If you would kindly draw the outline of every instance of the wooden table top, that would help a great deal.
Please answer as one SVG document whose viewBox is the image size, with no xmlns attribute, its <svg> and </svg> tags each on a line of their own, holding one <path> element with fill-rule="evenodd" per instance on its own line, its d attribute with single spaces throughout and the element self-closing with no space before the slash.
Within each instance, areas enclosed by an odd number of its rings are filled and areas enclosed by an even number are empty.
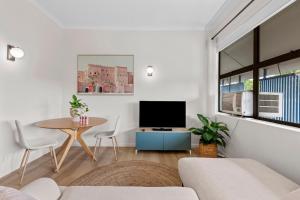
<svg viewBox="0 0 300 200">
<path fill-rule="evenodd" d="M 74 122 L 73 123 L 72 118 L 61 118 L 46 120 L 40 121 L 35 123 L 35 125 L 41 128 L 56 129 L 74 129 L 91 127 L 101 125 L 107 122 L 107 120 L 103 118 L 89 117 L 88 122 L 88 124 L 83 124 L 78 122 Z"/>
</svg>

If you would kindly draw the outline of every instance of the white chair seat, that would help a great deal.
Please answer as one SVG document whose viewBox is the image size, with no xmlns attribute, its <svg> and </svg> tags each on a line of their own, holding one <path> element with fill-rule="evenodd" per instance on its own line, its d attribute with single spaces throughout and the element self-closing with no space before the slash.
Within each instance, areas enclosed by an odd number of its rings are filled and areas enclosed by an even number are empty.
<svg viewBox="0 0 300 200">
<path fill-rule="evenodd" d="M 114 130 L 110 131 L 100 132 L 96 134 L 95 135 L 96 138 L 107 137 L 112 137 L 112 136 L 114 132 Z"/>
<path fill-rule="evenodd" d="M 52 138 L 38 138 L 36 139 L 31 139 L 27 141 L 30 146 L 30 150 L 34 150 L 46 148 L 53 147 L 58 145 L 58 142 Z"/>
</svg>

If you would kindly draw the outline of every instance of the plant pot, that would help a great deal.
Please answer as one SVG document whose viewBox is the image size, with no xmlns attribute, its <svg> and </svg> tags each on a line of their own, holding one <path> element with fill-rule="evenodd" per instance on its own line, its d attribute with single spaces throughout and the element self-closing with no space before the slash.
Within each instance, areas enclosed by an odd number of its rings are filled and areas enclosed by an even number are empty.
<svg viewBox="0 0 300 200">
<path fill-rule="evenodd" d="M 218 151 L 217 144 L 202 144 L 202 142 L 199 146 L 199 151 L 200 157 L 203 157 L 216 158 L 218 154 Z"/>
<path fill-rule="evenodd" d="M 71 108 L 70 109 L 70 115 L 72 118 L 76 117 L 76 110 L 75 110 Z"/>
<path fill-rule="evenodd" d="M 72 116 L 72 121 L 75 122 L 80 122 L 80 116 L 74 116 L 73 118 Z"/>
<path fill-rule="evenodd" d="M 74 109 L 70 108 L 70 116 L 72 117 L 72 121 L 75 122 L 80 122 L 80 116 L 77 115 L 78 111 Z"/>
</svg>

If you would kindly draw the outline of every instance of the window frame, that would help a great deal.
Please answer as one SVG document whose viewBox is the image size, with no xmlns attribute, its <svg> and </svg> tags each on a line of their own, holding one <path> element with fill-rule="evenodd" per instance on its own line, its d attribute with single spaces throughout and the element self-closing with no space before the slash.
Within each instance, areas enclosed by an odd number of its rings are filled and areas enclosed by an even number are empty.
<svg viewBox="0 0 300 200">
<path fill-rule="evenodd" d="M 260 62 L 260 25 L 253 30 L 254 35 L 253 42 L 253 64 L 224 74 L 220 75 L 221 69 L 221 51 L 218 52 L 218 108 L 218 112 L 223 113 L 227 113 L 221 111 L 220 106 L 220 92 L 221 92 L 220 88 L 220 84 L 222 79 L 241 74 L 247 72 L 253 72 L 253 114 L 252 118 L 259 120 L 271 122 L 300 128 L 300 124 L 289 122 L 277 120 L 261 117 L 259 116 L 258 107 L 259 84 L 259 69 L 272 65 L 291 60 L 298 58 L 300 58 L 300 49 L 286 53 Z"/>
</svg>

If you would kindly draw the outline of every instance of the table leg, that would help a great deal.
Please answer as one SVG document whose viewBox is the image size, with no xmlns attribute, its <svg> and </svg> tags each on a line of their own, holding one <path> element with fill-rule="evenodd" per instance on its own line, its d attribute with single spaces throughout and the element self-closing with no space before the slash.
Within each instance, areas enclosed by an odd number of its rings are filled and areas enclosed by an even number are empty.
<svg viewBox="0 0 300 200">
<path fill-rule="evenodd" d="M 56 171 L 58 172 L 62 165 L 62 164 L 66 157 L 70 149 L 76 138 L 76 132 L 72 130 L 66 129 L 61 130 L 69 135 L 68 139 L 66 139 L 66 140 L 62 146 L 61 150 L 59 151 L 63 152 L 63 153 L 59 161 L 57 166 L 57 170 Z"/>
<path fill-rule="evenodd" d="M 85 153 L 91 158 L 89 159 L 96 160 L 93 153 L 86 143 L 84 141 L 82 137 L 81 137 L 83 132 L 84 132 L 88 129 L 86 128 L 81 128 L 83 129 L 78 129 L 77 132 L 77 139 L 81 146 L 85 152 Z"/>
<path fill-rule="evenodd" d="M 72 136 L 70 134 L 68 137 L 64 142 L 59 149 L 58 154 L 57 152 L 57 157 L 64 151 L 69 141 Z"/>
</svg>

